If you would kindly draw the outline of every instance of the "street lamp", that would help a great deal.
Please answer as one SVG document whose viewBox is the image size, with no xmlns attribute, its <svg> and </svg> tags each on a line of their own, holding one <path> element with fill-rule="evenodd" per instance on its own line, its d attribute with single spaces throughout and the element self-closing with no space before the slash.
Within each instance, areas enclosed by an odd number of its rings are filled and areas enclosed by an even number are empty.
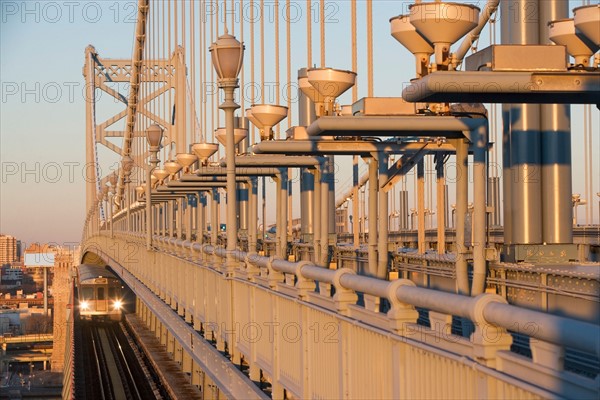
<svg viewBox="0 0 600 400">
<path fill-rule="evenodd" d="M 150 250 L 152 245 L 152 226 L 151 203 L 151 190 L 152 172 L 157 166 L 159 162 L 157 155 L 163 134 L 163 130 L 158 124 L 151 124 L 146 131 L 146 136 L 149 147 L 150 157 L 147 167 L 146 185 L 145 189 L 146 197 L 146 246 L 147 250 Z"/>
<path fill-rule="evenodd" d="M 238 85 L 238 76 L 242 67 L 244 45 L 225 30 L 225 34 L 219 37 L 209 48 L 213 65 L 218 77 L 218 85 L 224 92 L 224 102 L 218 107 L 225 111 L 226 147 L 226 164 L 227 214 L 227 257 L 226 268 L 230 271 L 234 268 L 235 262 L 233 254 L 237 247 L 237 229 L 236 206 L 237 199 L 236 188 L 234 122 L 234 111 L 240 106 L 234 102 L 234 92 Z"/>
</svg>

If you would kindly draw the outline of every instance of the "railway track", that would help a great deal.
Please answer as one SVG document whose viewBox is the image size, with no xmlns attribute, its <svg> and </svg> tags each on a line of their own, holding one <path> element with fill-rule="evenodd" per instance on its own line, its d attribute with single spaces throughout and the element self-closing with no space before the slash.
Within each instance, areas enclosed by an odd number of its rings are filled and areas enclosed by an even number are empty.
<svg viewBox="0 0 600 400">
<path fill-rule="evenodd" d="M 82 322 L 80 323 L 79 342 L 80 346 L 79 368 L 75 369 L 82 375 L 77 380 L 77 398 L 105 400 L 138 399 L 164 399 L 168 397 L 155 382 L 153 375 L 144 364 L 127 331 L 122 323 Z"/>
</svg>

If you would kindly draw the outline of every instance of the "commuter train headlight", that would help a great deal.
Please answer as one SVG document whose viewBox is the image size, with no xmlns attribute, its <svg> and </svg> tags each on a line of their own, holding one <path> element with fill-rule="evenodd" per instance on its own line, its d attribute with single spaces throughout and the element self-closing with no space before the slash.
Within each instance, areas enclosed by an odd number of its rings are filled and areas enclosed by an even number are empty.
<svg viewBox="0 0 600 400">
<path fill-rule="evenodd" d="M 86 301 L 82 301 L 80 304 L 80 308 L 83 310 L 87 310 L 89 307 L 89 303 Z"/>
<path fill-rule="evenodd" d="M 118 300 L 116 300 L 113 305 L 114 309 L 121 309 L 122 305 L 122 301 Z"/>
</svg>

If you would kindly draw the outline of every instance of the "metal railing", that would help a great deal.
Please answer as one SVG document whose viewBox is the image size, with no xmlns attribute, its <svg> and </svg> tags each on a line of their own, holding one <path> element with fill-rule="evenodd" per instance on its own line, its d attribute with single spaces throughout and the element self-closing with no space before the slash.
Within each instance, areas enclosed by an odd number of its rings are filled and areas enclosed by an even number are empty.
<svg viewBox="0 0 600 400">
<path fill-rule="evenodd" d="M 510 393 L 512 397 L 597 396 L 598 389 L 596 381 L 563 370 L 562 357 L 566 346 L 597 355 L 600 350 L 594 339 L 600 336 L 600 328 L 596 325 L 511 306 L 498 296 L 485 293 L 475 298 L 416 287 L 408 280 L 386 281 L 357 275 L 349 269 L 329 270 L 306 261 L 294 262 L 237 251 L 233 255 L 240 265 L 233 269 L 223 266 L 227 250 L 186 240 L 155 236 L 156 251 L 147 252 L 143 247 L 142 234 L 116 234 L 112 239 L 106 234 L 92 236 L 85 242 L 84 251 L 97 254 L 114 267 L 128 271 L 159 298 L 185 318 L 200 323 L 206 337 L 215 337 L 218 347 L 227 348 L 234 360 L 236 353 L 248 362 L 251 370 L 259 370 L 271 379 L 273 385 L 301 397 L 359 397 L 368 395 L 386 398 L 445 395 L 452 397 L 497 397 Z M 507 329 L 529 335 L 533 358 L 529 359 L 510 352 L 512 339 Z M 469 338 L 451 334 L 452 315 L 474 324 Z M 418 326 L 416 306 L 427 310 L 431 327 Z M 383 298 L 392 306 L 383 314 L 378 305 Z M 384 376 L 374 377 L 373 365 L 382 366 L 375 371 Z M 430 379 L 435 370 L 436 380 Z"/>
</svg>

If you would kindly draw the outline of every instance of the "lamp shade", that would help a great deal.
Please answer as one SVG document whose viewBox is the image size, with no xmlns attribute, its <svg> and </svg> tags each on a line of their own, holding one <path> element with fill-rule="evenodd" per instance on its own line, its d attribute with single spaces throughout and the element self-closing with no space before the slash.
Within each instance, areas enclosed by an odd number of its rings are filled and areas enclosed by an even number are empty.
<svg viewBox="0 0 600 400">
<path fill-rule="evenodd" d="M 121 166 L 125 175 L 127 175 L 132 171 L 134 164 L 134 160 L 128 155 L 127 155 L 122 158 L 121 162 Z"/>
<path fill-rule="evenodd" d="M 118 177 L 116 173 L 114 171 L 109 177 L 109 181 L 111 186 L 114 188 L 116 186 L 118 179 Z"/>
<path fill-rule="evenodd" d="M 236 79 L 240 72 L 243 60 L 244 45 L 237 40 L 234 36 L 230 35 L 227 32 L 218 38 L 209 48 L 214 69 L 217 73 L 219 79 Z"/>
<path fill-rule="evenodd" d="M 146 136 L 148 143 L 151 147 L 157 147 L 159 146 L 162 139 L 163 131 L 163 129 L 157 124 L 151 124 L 146 130 Z"/>
</svg>

